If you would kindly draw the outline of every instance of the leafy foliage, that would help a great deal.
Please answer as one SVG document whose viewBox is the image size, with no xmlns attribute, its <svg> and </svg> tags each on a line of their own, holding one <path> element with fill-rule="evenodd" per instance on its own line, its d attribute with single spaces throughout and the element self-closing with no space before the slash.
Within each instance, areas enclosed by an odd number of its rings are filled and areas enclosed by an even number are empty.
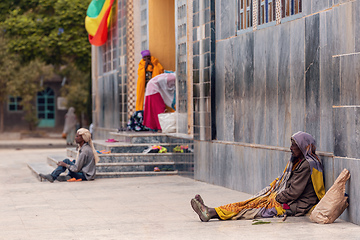
<svg viewBox="0 0 360 240">
<path fill-rule="evenodd" d="M 4 128 L 4 103 L 7 101 L 9 93 L 7 84 L 8 84 L 10 80 L 14 78 L 16 71 L 19 67 L 19 66 L 16 55 L 10 53 L 7 48 L 7 44 L 6 40 L 2 37 L 0 37 L 0 132 L 3 132 Z"/>
<path fill-rule="evenodd" d="M 90 74 L 85 74 L 77 69 L 73 64 L 69 64 L 62 72 L 62 74 L 68 77 L 69 84 L 65 85 L 61 90 L 61 93 L 63 96 L 67 96 L 67 107 L 74 107 L 78 119 L 81 119 L 81 113 L 86 111 L 87 108 L 89 88 L 88 80 L 90 79 Z"/>
<path fill-rule="evenodd" d="M 36 106 L 33 104 L 36 98 L 38 92 L 43 90 L 42 82 L 52 78 L 53 76 L 53 67 L 44 63 L 37 59 L 35 59 L 28 64 L 21 67 L 18 72 L 15 78 L 7 84 L 8 90 L 11 95 L 23 97 L 21 103 L 26 113 L 25 116 L 25 120 L 28 122 L 30 130 L 34 130 L 37 126 L 38 122 L 36 111 Z"/>
<path fill-rule="evenodd" d="M 84 21 L 88 5 L 91 0 L 28 0 L 29 5 L 23 5 L 9 12 L 8 16 L 1 25 L 4 30 L 7 37 L 12 38 L 9 46 L 12 51 L 18 53 L 21 57 L 22 61 L 28 62 L 36 58 L 40 58 L 46 63 L 59 67 L 70 62 L 74 62 L 77 67 L 82 71 L 86 72 L 90 68 L 91 52 L 91 47 L 87 39 L 87 34 L 84 25 Z"/>
<path fill-rule="evenodd" d="M 12 56 L 17 56 L 13 68 L 6 69 L 16 76 L 2 77 L 8 73 L 0 73 L 0 87 L 2 87 L 3 79 L 11 79 L 6 90 L 2 88 L 0 90 L 0 100 L 10 92 L 14 95 L 22 97 L 24 109 L 26 112 L 26 118 L 32 128 L 37 123 L 35 106 L 30 106 L 29 103 L 35 99 L 37 92 L 42 90 L 40 82 L 55 73 L 67 78 L 69 84 L 65 86 L 62 92 L 68 101 L 68 105 L 86 111 L 88 104 L 92 104 L 88 101 L 89 89 L 91 58 L 91 46 L 88 41 L 88 36 L 84 26 L 84 21 L 87 7 L 92 0 L 2 0 L 0 3 L 0 30 L 8 41 L 5 43 L 0 43 L 0 56 L 4 53 L 12 53 Z M 0 70 L 6 66 L 14 63 L 12 61 L 8 61 L 7 65 L 1 65 Z M 71 69 L 71 71 L 61 71 L 64 69 Z M 2 47 L 7 50 L 1 52 Z"/>
</svg>

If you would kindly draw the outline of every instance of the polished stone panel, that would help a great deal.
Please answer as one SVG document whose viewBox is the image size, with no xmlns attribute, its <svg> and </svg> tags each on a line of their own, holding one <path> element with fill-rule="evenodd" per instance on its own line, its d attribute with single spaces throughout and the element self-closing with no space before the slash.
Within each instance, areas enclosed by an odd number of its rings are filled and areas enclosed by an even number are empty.
<svg viewBox="0 0 360 240">
<path fill-rule="evenodd" d="M 225 39 L 235 35 L 236 29 L 236 8 L 235 1 L 221 0 L 217 1 L 215 1 L 216 12 L 215 19 L 217 32 L 216 33 L 216 40 Z"/>
<path fill-rule="evenodd" d="M 284 146 L 289 140 L 292 134 L 291 131 L 291 126 L 289 123 L 291 119 L 290 96 L 290 70 L 289 72 L 290 64 L 289 60 L 290 50 L 290 38 L 289 34 L 290 32 L 290 24 L 285 24 L 281 26 L 279 34 L 279 44 L 281 47 L 279 48 L 278 83 L 278 146 Z"/>
<path fill-rule="evenodd" d="M 332 40 L 329 36 L 332 32 L 332 20 L 327 21 L 328 17 L 326 13 L 320 13 L 320 79 L 320 109 L 323 109 L 320 113 L 320 139 L 317 139 L 317 144 L 319 149 L 322 149 L 322 151 L 333 152 L 333 132 L 331 127 L 328 126 L 332 126 L 332 115 L 333 95 L 332 97 L 333 89 L 333 72 L 332 57 L 331 53 L 333 49 L 333 45 Z"/>
<path fill-rule="evenodd" d="M 234 38 L 234 60 L 238 63 L 234 71 L 234 78 L 235 76 L 234 83 L 234 142 L 242 142 L 244 138 L 244 121 L 245 117 L 244 112 L 244 95 L 245 91 L 244 86 L 244 77 L 245 65 L 247 60 L 245 54 L 245 36 L 242 36 Z"/>
<path fill-rule="evenodd" d="M 305 112 L 306 116 L 306 131 L 314 136 L 315 140 L 320 138 L 319 120 L 320 116 L 319 87 L 320 83 L 319 55 L 320 45 L 320 35 L 319 28 L 320 18 L 318 14 L 305 18 L 305 86 L 306 108 Z"/>
<path fill-rule="evenodd" d="M 234 130 L 233 132 L 234 126 L 234 87 L 235 89 L 234 82 L 235 78 L 233 69 L 237 68 L 236 62 L 233 56 L 234 50 L 234 42 L 232 39 L 229 44 L 227 44 L 225 50 L 224 48 L 225 54 L 224 62 L 225 68 L 224 76 L 225 94 L 225 112 L 224 123 L 226 134 L 224 134 L 224 141 L 234 141 Z"/>
<path fill-rule="evenodd" d="M 217 139 L 220 140 L 224 140 L 225 138 L 225 88 L 224 84 L 225 70 L 225 53 L 226 45 L 224 41 L 223 43 L 219 43 L 217 44 L 216 53 L 217 58 L 216 71 L 216 83 L 215 81 L 216 87 L 216 92 L 215 96 L 216 100 L 216 123 Z"/>
<path fill-rule="evenodd" d="M 326 9 L 330 7 L 331 2 L 330 1 L 332 0 L 312 0 L 311 3 L 312 12 L 315 13 Z"/>
<path fill-rule="evenodd" d="M 254 64 L 255 60 L 254 55 L 255 57 L 254 48 L 255 48 L 254 43 L 254 34 L 249 34 L 245 40 L 244 57 L 246 60 L 244 68 L 244 99 L 243 97 L 244 105 L 244 133 L 243 131 L 244 138 L 244 142 L 250 143 L 254 143 L 254 117 L 253 112 L 255 107 L 254 96 L 253 91 L 254 93 Z"/>
<path fill-rule="evenodd" d="M 267 85 L 266 84 L 266 57 L 267 43 L 266 37 L 268 34 L 268 29 L 266 29 L 257 33 L 254 38 L 254 45 L 256 46 L 254 50 L 254 66 L 253 93 L 253 97 L 254 108 L 252 113 L 251 113 L 254 117 L 254 138 L 253 143 L 260 144 L 265 144 L 265 135 L 266 131 L 265 126 L 265 102 Z"/>
<path fill-rule="evenodd" d="M 360 144 L 359 145 L 360 135 L 360 124 L 359 120 L 360 107 L 352 106 L 354 107 L 336 107 L 333 109 L 334 115 L 333 114 L 334 120 L 333 119 L 334 127 L 334 155 L 336 156 L 354 158 L 360 158 L 359 148 Z"/>
<path fill-rule="evenodd" d="M 267 40 L 266 45 L 266 52 L 265 56 L 266 60 L 266 76 L 265 74 L 266 82 L 265 84 L 266 88 L 265 116 L 265 144 L 278 146 L 278 104 L 278 82 L 279 60 L 279 47 L 280 49 L 279 40 L 279 33 L 280 27 L 278 26 L 273 28 L 270 35 L 269 32 L 266 37 Z"/>
<path fill-rule="evenodd" d="M 340 88 L 341 100 L 340 104 L 343 105 L 353 105 L 358 104 L 360 103 L 356 103 L 356 80 L 358 73 L 355 71 L 357 70 L 356 66 L 357 60 L 360 57 L 357 55 L 349 55 L 347 56 L 341 57 L 341 61 L 340 66 L 341 77 Z"/>
<path fill-rule="evenodd" d="M 305 28 L 305 19 L 300 20 L 291 22 L 290 35 L 290 75 L 290 90 L 291 112 L 291 129 L 292 133 L 305 130 L 305 87 L 304 89 L 305 83 L 305 52 L 304 54 L 305 42 L 304 36 Z"/>
</svg>

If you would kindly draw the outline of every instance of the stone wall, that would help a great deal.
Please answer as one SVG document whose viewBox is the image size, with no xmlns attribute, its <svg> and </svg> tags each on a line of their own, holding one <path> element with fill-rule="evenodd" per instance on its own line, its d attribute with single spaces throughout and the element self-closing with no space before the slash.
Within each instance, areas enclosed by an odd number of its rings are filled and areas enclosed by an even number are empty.
<svg viewBox="0 0 360 240">
<path fill-rule="evenodd" d="M 209 2 L 210 6 L 215 3 L 216 76 L 211 84 L 211 109 L 214 114 L 210 124 L 211 131 L 216 133 L 211 140 L 207 138 L 195 138 L 195 179 L 250 193 L 256 193 L 281 173 L 290 157 L 289 147 L 291 135 L 299 130 L 308 132 L 314 136 L 317 142 L 317 150 L 324 163 L 326 189 L 330 187 L 343 168 L 347 168 L 353 176 L 347 185 L 347 191 L 350 195 L 350 206 L 341 217 L 346 220 L 360 225 L 359 209 L 360 204 L 356 202 L 360 194 L 358 188 L 360 181 L 356 175 L 360 168 L 358 151 L 359 133 L 358 111 L 360 86 L 357 53 L 360 49 L 359 32 L 360 1 L 323 1 L 307 0 L 303 1 L 303 12 L 291 19 L 283 20 L 280 24 L 266 27 L 263 26 L 254 31 L 237 32 L 235 24 L 236 20 L 236 1 L 221 0 Z M 194 56 L 194 67 L 202 62 Z M 200 129 L 208 127 L 206 123 L 200 121 Z M 196 89 L 194 84 L 194 108 L 196 97 Z M 200 93 L 200 99 L 208 96 Z M 193 120 L 197 121 L 196 111 Z M 196 80 L 194 68 L 194 83 Z"/>
</svg>

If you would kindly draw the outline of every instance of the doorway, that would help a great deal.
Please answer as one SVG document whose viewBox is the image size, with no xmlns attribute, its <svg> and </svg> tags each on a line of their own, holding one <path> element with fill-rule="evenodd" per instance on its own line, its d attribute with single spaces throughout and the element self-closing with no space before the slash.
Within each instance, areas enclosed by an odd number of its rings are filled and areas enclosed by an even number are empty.
<svg viewBox="0 0 360 240">
<path fill-rule="evenodd" d="M 55 127 L 55 97 L 54 92 L 51 88 L 47 87 L 44 91 L 38 92 L 37 97 L 37 116 L 39 120 L 38 128 L 39 127 L 46 127 L 50 128 L 51 127 Z"/>
</svg>

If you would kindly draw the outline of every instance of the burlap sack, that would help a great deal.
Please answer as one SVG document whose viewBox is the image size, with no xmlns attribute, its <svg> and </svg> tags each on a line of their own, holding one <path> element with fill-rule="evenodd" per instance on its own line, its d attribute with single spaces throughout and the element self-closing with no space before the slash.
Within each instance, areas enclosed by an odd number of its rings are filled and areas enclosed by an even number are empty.
<svg viewBox="0 0 360 240">
<path fill-rule="evenodd" d="M 348 206 L 347 197 L 345 197 L 345 187 L 346 181 L 350 178 L 350 174 L 348 170 L 344 169 L 340 174 L 330 189 L 326 193 L 324 197 L 319 202 L 310 215 L 310 219 L 314 222 L 326 224 L 327 223 L 333 223 L 343 212 Z"/>
</svg>

